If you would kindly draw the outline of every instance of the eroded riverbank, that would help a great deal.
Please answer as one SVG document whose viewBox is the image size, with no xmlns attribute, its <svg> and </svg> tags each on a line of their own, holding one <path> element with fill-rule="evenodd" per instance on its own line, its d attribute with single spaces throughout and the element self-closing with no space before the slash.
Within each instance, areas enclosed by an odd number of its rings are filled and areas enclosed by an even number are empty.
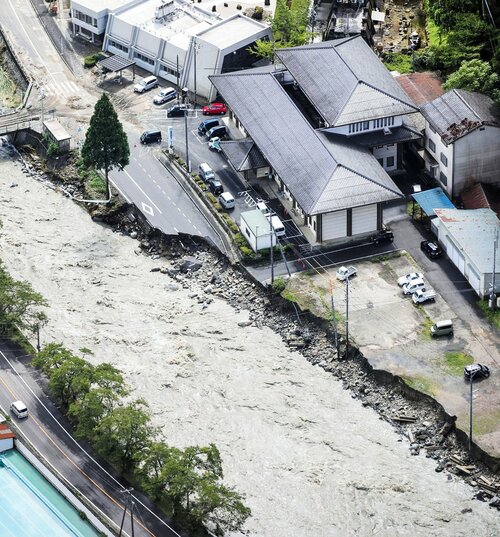
<svg viewBox="0 0 500 537">
<path fill-rule="evenodd" d="M 0 256 L 15 277 L 27 280 L 50 301 L 49 324 L 42 335 L 43 342 L 58 341 L 75 350 L 86 346 L 94 351 L 93 362 L 109 361 L 123 370 L 136 396 L 145 397 L 168 442 L 178 446 L 215 442 L 224 457 L 226 481 L 245 493 L 253 514 L 247 525 L 249 535 L 318 537 L 354 535 L 459 535 L 496 536 L 499 513 L 472 499 L 474 491 L 455 476 L 435 472 L 435 460 L 412 456 L 405 441 L 372 408 L 364 407 L 328 373 L 306 361 L 300 353 L 291 351 L 278 334 L 261 324 L 240 327 L 252 314 L 232 307 L 223 295 L 235 302 L 239 292 L 252 296 L 252 286 L 206 251 L 198 255 L 212 274 L 208 284 L 196 273 L 181 280 L 153 270 L 170 264 L 164 259 L 155 260 L 138 253 L 138 242 L 92 222 L 86 213 L 70 201 L 23 174 L 18 163 L 0 160 L 0 193 L 1 213 Z M 251 302 L 256 309 L 263 309 L 265 299 L 257 295 Z"/>
</svg>

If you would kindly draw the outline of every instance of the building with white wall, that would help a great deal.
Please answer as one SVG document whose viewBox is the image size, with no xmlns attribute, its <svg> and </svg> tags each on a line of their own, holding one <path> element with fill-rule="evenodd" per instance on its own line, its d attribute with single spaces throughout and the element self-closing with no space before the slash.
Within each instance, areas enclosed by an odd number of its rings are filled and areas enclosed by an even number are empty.
<svg viewBox="0 0 500 537">
<path fill-rule="evenodd" d="M 495 293 L 500 293 L 500 246 L 499 242 L 500 236 L 500 222 L 495 213 L 490 209 L 463 210 L 457 209 L 434 209 L 437 217 L 438 240 L 446 250 L 447 255 L 469 282 L 478 295 L 483 298 L 489 296 L 492 287 L 493 277 L 493 270 L 495 270 Z M 497 239 L 497 249 L 493 246 Z M 496 258 L 494 262 L 494 253 Z"/>
<path fill-rule="evenodd" d="M 498 162 L 500 154 L 500 110 L 490 98 L 484 95 L 463 90 L 452 90 L 421 107 L 421 112 L 425 119 L 425 146 L 424 157 L 426 170 L 451 197 L 456 197 L 466 188 L 476 183 L 496 185 L 500 184 L 500 174 Z"/>
<path fill-rule="evenodd" d="M 268 26 L 239 13 L 223 20 L 218 14 L 207 11 L 186 0 L 79 0 L 72 3 L 72 18 L 75 34 L 83 35 L 96 42 L 102 38 L 103 50 L 135 61 L 138 66 L 155 75 L 181 87 L 187 87 L 191 93 L 210 101 L 215 97 L 215 90 L 208 78 L 209 75 L 252 66 L 257 59 L 247 51 L 258 40 L 271 38 L 271 32 Z"/>
</svg>

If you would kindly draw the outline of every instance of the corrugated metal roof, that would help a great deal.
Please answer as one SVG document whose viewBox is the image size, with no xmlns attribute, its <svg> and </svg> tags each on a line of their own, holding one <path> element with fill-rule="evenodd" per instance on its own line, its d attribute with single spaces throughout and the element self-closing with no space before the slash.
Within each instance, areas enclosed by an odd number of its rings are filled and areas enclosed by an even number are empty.
<svg viewBox="0 0 500 537">
<path fill-rule="evenodd" d="M 439 97 L 443 94 L 441 79 L 434 72 L 420 72 L 403 75 L 400 75 L 394 78 L 400 85 L 415 104 L 420 105 L 427 103 Z"/>
<path fill-rule="evenodd" d="M 421 113 L 440 135 L 445 142 L 451 143 L 462 137 L 483 125 L 500 127 L 500 108 L 487 96 L 477 93 L 454 89 L 421 107 Z"/>
<path fill-rule="evenodd" d="M 455 209 L 455 207 L 446 194 L 440 187 L 439 187 L 417 193 L 412 194 L 412 198 L 416 201 L 428 217 L 436 216 L 434 209 L 443 208 L 450 208 Z"/>
<path fill-rule="evenodd" d="M 493 211 L 489 209 L 462 210 L 458 209 L 437 209 L 436 213 L 441 222 L 455 241 L 456 245 L 460 247 L 481 273 L 493 273 L 493 261 L 494 241 L 497 233 L 500 233 L 500 222 Z M 496 251 L 496 273 L 500 275 L 500 246 Z"/>
<path fill-rule="evenodd" d="M 356 37 L 329 41 L 318 44 L 277 50 L 276 54 L 289 71 L 304 93 L 316 108 L 328 125 L 333 126 L 381 117 L 411 113 L 418 110 L 407 95 L 361 37 Z"/>
<path fill-rule="evenodd" d="M 243 171 L 261 168 L 269 166 L 269 164 L 265 159 L 261 152 L 253 140 L 249 138 L 241 140 L 229 141 L 221 142 L 221 147 L 224 153 L 234 168 L 238 171 Z"/>
<path fill-rule="evenodd" d="M 235 113 L 266 159 L 284 182 L 304 211 L 308 214 L 337 210 L 340 206 L 347 207 L 367 204 L 402 196 L 400 191 L 369 151 L 339 141 L 328 139 L 325 134 L 314 131 L 272 74 L 250 74 L 243 72 L 239 75 L 217 75 L 209 77 Z M 330 182 L 335 179 L 334 173 L 339 165 L 349 169 L 369 185 L 376 184 L 379 191 L 375 193 L 369 188 L 361 189 L 356 200 L 348 189 L 341 186 L 335 188 L 336 198 L 323 196 L 325 189 L 331 187 Z"/>
<path fill-rule="evenodd" d="M 116 72 L 121 71 L 130 67 L 137 63 L 133 60 L 116 55 L 111 56 L 98 61 L 98 64 L 102 67 L 112 72 Z"/>
</svg>

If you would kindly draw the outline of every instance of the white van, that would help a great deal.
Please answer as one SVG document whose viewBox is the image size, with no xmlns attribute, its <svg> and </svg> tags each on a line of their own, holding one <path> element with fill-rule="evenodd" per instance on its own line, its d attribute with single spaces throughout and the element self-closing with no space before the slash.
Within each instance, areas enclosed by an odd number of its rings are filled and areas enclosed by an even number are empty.
<svg viewBox="0 0 500 537">
<path fill-rule="evenodd" d="M 215 179 L 215 174 L 214 172 L 207 163 L 202 163 L 199 165 L 198 172 L 200 177 L 204 182 L 208 182 L 211 179 Z"/>
<path fill-rule="evenodd" d="M 154 88 L 158 87 L 159 84 L 157 78 L 154 76 L 148 76 L 140 81 L 136 84 L 134 86 L 134 92 L 141 93 L 148 91 Z"/>
<path fill-rule="evenodd" d="M 235 200 L 233 196 L 228 192 L 223 192 L 218 198 L 218 200 L 221 206 L 227 210 L 232 209 L 235 207 Z"/>
<path fill-rule="evenodd" d="M 28 410 L 25 404 L 21 401 L 16 401 L 11 404 L 10 409 L 13 414 L 19 419 L 26 418 L 28 417 Z"/>
<path fill-rule="evenodd" d="M 282 237 L 286 235 L 286 231 L 284 226 L 279 217 L 275 215 L 271 215 L 273 216 L 267 216 L 268 221 L 270 218 L 271 225 L 277 237 Z"/>
<path fill-rule="evenodd" d="M 450 320 L 443 320 L 435 323 L 431 328 L 431 336 L 434 337 L 445 335 L 453 336 L 453 322 Z"/>
</svg>

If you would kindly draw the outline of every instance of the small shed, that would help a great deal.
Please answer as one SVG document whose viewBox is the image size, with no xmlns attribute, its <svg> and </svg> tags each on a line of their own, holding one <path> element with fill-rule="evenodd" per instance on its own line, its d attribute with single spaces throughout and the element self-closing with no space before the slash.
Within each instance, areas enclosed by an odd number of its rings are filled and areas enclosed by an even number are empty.
<svg viewBox="0 0 500 537">
<path fill-rule="evenodd" d="M 271 226 L 269 221 L 259 209 L 254 210 L 241 213 L 241 221 L 240 226 L 241 232 L 254 252 L 256 253 L 260 250 L 266 249 L 276 245 L 276 237 Z"/>
<path fill-rule="evenodd" d="M 49 137 L 50 141 L 56 143 L 60 152 L 67 152 L 70 150 L 70 146 L 71 136 L 65 129 L 57 120 L 53 119 L 54 120 L 48 120 L 43 122 L 43 133 Z"/>
<path fill-rule="evenodd" d="M 11 430 L 8 425 L 4 423 L 0 423 L 0 453 L 14 448 L 14 444 L 15 434 Z"/>
<path fill-rule="evenodd" d="M 455 209 L 455 207 L 442 188 L 438 187 L 421 192 L 416 192 L 411 195 L 413 201 L 412 208 L 412 217 L 415 217 L 416 208 L 414 203 L 418 204 L 419 215 L 421 219 L 426 218 L 430 225 L 431 231 L 437 236 L 438 231 L 436 225 L 436 216 L 435 209 Z"/>
</svg>

